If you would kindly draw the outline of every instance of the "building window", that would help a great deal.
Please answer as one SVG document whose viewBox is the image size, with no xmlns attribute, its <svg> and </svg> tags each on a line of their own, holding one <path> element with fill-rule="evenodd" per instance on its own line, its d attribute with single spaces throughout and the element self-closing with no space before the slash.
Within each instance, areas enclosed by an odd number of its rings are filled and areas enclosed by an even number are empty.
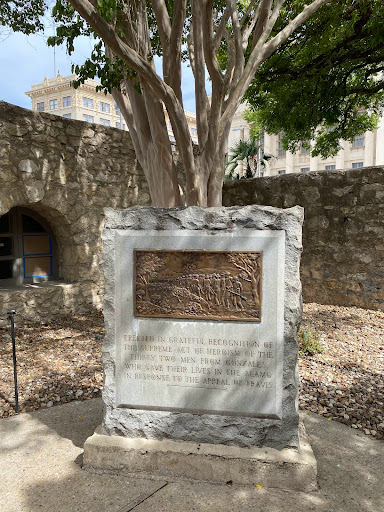
<svg viewBox="0 0 384 512">
<path fill-rule="evenodd" d="M 37 111 L 39 112 L 43 112 L 45 110 L 45 106 L 44 102 L 38 102 L 37 105 Z"/>
<path fill-rule="evenodd" d="M 100 124 L 106 126 L 110 126 L 110 120 L 100 118 Z"/>
<path fill-rule="evenodd" d="M 63 97 L 63 107 L 67 107 L 71 106 L 71 96 L 66 96 L 68 97 Z"/>
<path fill-rule="evenodd" d="M 282 175 L 286 174 L 286 170 L 284 169 L 282 170 L 278 170 L 278 175 Z"/>
<path fill-rule="evenodd" d="M 125 130 L 125 125 L 124 123 L 116 122 L 116 128 L 118 128 L 124 130 Z"/>
<path fill-rule="evenodd" d="M 99 106 L 99 110 L 103 112 L 109 113 L 110 111 L 110 105 L 111 104 L 100 101 Z"/>
<path fill-rule="evenodd" d="M 195 128 L 190 128 L 190 132 L 192 136 L 197 136 L 197 129 Z"/>
<path fill-rule="evenodd" d="M 94 104 L 93 99 L 87 97 L 83 97 L 82 100 L 83 107 L 89 108 L 93 109 L 94 108 Z"/>
<path fill-rule="evenodd" d="M 0 280 L 5 279 L 10 279 L 17 284 L 45 281 L 54 277 L 55 271 L 54 269 L 55 245 L 52 233 L 42 218 L 33 212 L 23 208 L 17 207 L 12 209 L 6 214 L 0 217 Z"/>
<path fill-rule="evenodd" d="M 310 154 L 310 147 L 308 148 L 304 147 L 302 143 L 301 145 L 300 152 L 302 154 Z M 310 144 L 310 140 L 306 141 L 305 140 L 305 144 Z"/>
<path fill-rule="evenodd" d="M 71 119 L 71 113 L 66 113 L 68 114 L 64 114 L 63 117 L 69 119 Z"/>
<path fill-rule="evenodd" d="M 49 105 L 50 103 L 50 110 L 53 110 L 58 108 L 58 100 L 56 99 L 52 99 L 54 100 L 50 100 Z"/>
<path fill-rule="evenodd" d="M 169 138 L 171 142 L 175 142 L 175 137 L 172 135 L 170 135 Z"/>
<path fill-rule="evenodd" d="M 114 104 L 115 113 L 116 115 L 120 115 L 120 109 L 116 102 Z"/>
<path fill-rule="evenodd" d="M 365 134 L 360 135 L 356 136 L 355 137 L 352 143 L 352 147 L 364 147 L 365 143 Z"/>
<path fill-rule="evenodd" d="M 282 135 L 281 132 L 278 136 L 278 157 L 281 157 L 286 155 L 286 150 L 283 148 L 282 143 Z"/>
<path fill-rule="evenodd" d="M 358 168 L 363 167 L 363 162 L 354 162 L 356 163 L 352 163 L 352 168 Z"/>
<path fill-rule="evenodd" d="M 326 165 L 325 168 L 326 171 L 335 170 L 336 168 L 335 164 L 330 164 L 332 165 Z"/>
<path fill-rule="evenodd" d="M 94 117 L 90 115 L 83 114 L 83 121 L 90 122 L 88 123 L 93 123 L 94 121 Z"/>
<path fill-rule="evenodd" d="M 301 167 L 301 172 L 304 173 L 305 173 L 310 171 L 310 168 L 308 167 L 303 167 L 302 169 Z"/>
</svg>

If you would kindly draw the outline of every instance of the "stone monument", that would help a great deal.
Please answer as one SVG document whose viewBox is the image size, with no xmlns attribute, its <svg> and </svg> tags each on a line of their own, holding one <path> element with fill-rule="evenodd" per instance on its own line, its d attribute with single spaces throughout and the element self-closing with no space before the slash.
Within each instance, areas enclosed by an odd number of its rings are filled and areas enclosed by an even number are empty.
<svg viewBox="0 0 384 512">
<path fill-rule="evenodd" d="M 106 210 L 103 263 L 105 278 L 104 308 L 106 335 L 103 348 L 105 413 L 101 430 L 85 443 L 85 466 L 149 473 L 168 478 L 181 477 L 220 481 L 225 479 L 247 484 L 263 479 L 264 484 L 308 490 L 314 487 L 316 468 L 305 440 L 299 440 L 297 353 L 297 331 L 301 317 L 301 289 L 299 273 L 303 211 L 299 206 L 284 210 L 269 207 L 248 206 L 227 208 L 202 208 L 196 207 L 165 209 L 141 207 L 118 211 Z M 281 467 L 278 477 L 272 470 Z"/>
</svg>

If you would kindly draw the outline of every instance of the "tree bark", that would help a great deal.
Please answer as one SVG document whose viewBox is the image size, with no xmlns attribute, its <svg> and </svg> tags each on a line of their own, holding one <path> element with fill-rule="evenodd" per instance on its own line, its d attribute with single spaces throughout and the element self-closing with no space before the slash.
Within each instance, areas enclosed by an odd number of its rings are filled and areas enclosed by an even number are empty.
<svg viewBox="0 0 384 512">
<path fill-rule="evenodd" d="M 145 86 L 142 94 L 137 93 L 131 82 L 126 80 L 123 91 L 113 91 L 113 95 L 127 123 L 137 158 L 144 172 L 149 188 L 152 204 L 161 207 L 169 207 L 180 206 L 184 204 L 181 197 L 177 171 L 173 156 L 171 143 L 169 139 L 163 105 L 153 93 L 149 86 Z"/>
</svg>

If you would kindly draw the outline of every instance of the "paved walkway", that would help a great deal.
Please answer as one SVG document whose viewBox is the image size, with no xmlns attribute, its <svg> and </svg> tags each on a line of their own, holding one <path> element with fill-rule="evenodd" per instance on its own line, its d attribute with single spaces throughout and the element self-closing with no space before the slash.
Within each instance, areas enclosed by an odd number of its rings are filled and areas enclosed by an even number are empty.
<svg viewBox="0 0 384 512">
<path fill-rule="evenodd" d="M 151 511 L 182 512 L 196 511 L 223 512 L 306 512 L 311 510 L 332 512 L 384 512 L 384 442 L 372 440 L 346 426 L 313 414 L 302 416 L 318 463 L 319 491 L 309 494 L 272 489 L 268 490 L 237 486 L 215 485 L 187 482 L 167 482 L 156 479 L 147 479 L 105 474 L 92 474 L 81 470 L 82 448 L 85 440 L 101 422 L 102 412 L 102 400 L 95 399 L 90 401 L 76 402 L 0 420 L 0 512 L 123 512 L 147 512 Z"/>
</svg>

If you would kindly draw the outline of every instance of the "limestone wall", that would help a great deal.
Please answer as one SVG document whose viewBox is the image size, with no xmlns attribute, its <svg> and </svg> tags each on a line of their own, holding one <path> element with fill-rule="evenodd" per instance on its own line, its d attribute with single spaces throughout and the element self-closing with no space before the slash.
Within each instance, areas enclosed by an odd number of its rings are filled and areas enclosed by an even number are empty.
<svg viewBox="0 0 384 512">
<path fill-rule="evenodd" d="M 356 306 L 384 310 L 384 167 L 372 167 L 342 171 L 326 171 L 295 174 L 229 182 L 225 184 L 223 198 L 224 206 L 258 204 L 285 208 L 297 205 L 303 206 L 305 210 L 305 218 L 303 232 L 303 251 L 301 265 L 301 275 L 304 301 L 339 305 Z"/>
<path fill-rule="evenodd" d="M 72 309 L 76 310 L 76 303 L 82 304 L 81 311 L 92 305 L 100 305 L 103 280 L 100 267 L 101 249 L 101 233 L 105 207 L 123 208 L 137 204 L 145 205 L 149 203 L 149 193 L 142 171 L 137 164 L 129 134 L 120 130 L 63 118 L 43 113 L 37 113 L 0 101 L 0 216 L 16 206 L 22 206 L 37 212 L 47 220 L 54 232 L 58 246 L 59 280 L 70 283 L 82 283 L 70 292 Z M 0 302 L 0 311 L 5 308 L 12 296 L 4 295 Z M 51 291 L 44 290 L 38 294 L 42 301 Z M 58 299 L 58 307 L 53 309 L 60 310 L 62 301 Z"/>
<path fill-rule="evenodd" d="M 70 305 L 68 309 L 83 311 L 92 306 L 100 306 L 102 299 L 103 279 L 100 267 L 101 251 L 101 233 L 104 217 L 103 209 L 107 207 L 120 209 L 135 205 L 146 205 L 150 202 L 148 188 L 141 169 L 137 164 L 129 134 L 120 130 L 63 118 L 44 113 L 37 113 L 0 101 L 0 216 L 15 206 L 23 206 L 39 213 L 49 222 L 55 234 L 58 247 L 59 279 L 67 283 L 81 283 L 60 296 L 73 298 L 63 300 Z M 223 199 L 225 206 L 255 204 L 288 207 L 298 204 L 305 208 L 304 245 L 301 268 L 304 300 L 343 305 L 353 305 L 384 310 L 384 167 L 373 167 L 343 171 L 326 171 L 287 175 L 225 183 Z M 48 309 L 46 297 L 53 292 L 44 290 L 40 294 L 44 310 Z M 14 301 L 12 294 L 5 302 L 0 298 L 0 312 Z M 58 298 L 56 312 L 60 312 L 63 302 Z M 36 310 L 41 307 L 35 300 Z"/>
</svg>

